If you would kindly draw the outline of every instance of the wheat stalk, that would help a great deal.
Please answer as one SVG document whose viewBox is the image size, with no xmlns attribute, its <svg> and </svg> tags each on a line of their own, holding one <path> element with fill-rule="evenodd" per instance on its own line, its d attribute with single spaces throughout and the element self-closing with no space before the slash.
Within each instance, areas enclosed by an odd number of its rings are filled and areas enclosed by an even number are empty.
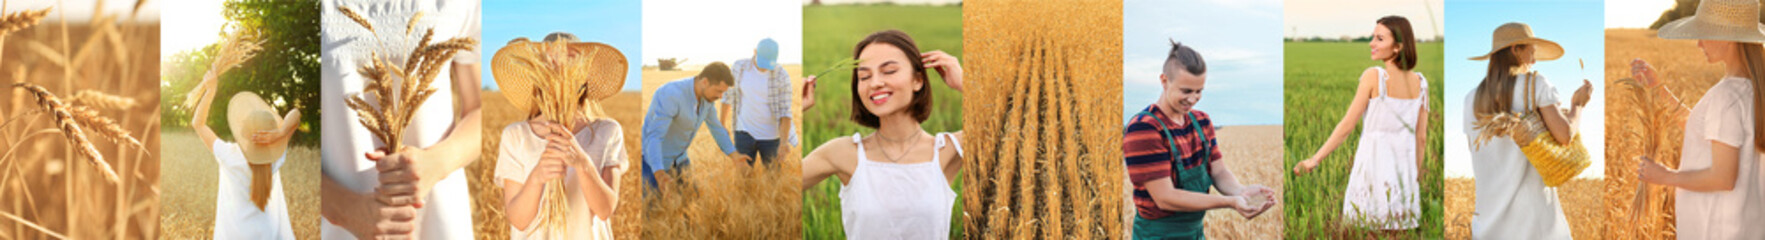
<svg viewBox="0 0 1765 240">
<path fill-rule="evenodd" d="M 343 6 L 338 6 L 337 10 L 355 22 L 368 30 L 368 31 L 373 32 L 374 28 L 372 24 L 363 17 L 356 13 L 353 9 Z"/>
<path fill-rule="evenodd" d="M 80 90 L 71 98 L 70 103 L 77 105 L 89 106 L 100 109 L 119 110 L 126 110 L 134 107 L 137 103 L 134 99 L 110 94 L 93 90 Z"/>
<path fill-rule="evenodd" d="M 80 121 L 92 121 L 92 119 L 81 119 L 81 117 L 89 118 L 94 116 L 85 116 L 75 115 L 69 111 L 68 107 L 62 103 L 60 99 L 43 87 L 23 82 L 12 85 L 16 88 L 25 89 L 37 98 L 37 105 L 42 107 L 44 111 L 50 112 L 59 129 L 63 134 L 70 147 L 77 148 L 79 154 L 86 157 L 92 164 L 98 167 L 107 179 L 112 182 L 116 182 L 120 179 L 117 174 L 103 158 L 96 148 L 87 137 Z"/>
<path fill-rule="evenodd" d="M 358 72 L 370 81 L 361 93 L 351 94 L 346 100 L 346 105 L 356 112 L 360 118 L 359 122 L 377 139 L 394 151 L 402 147 L 403 131 L 419 106 L 438 90 L 431 86 L 441 70 L 457 52 L 475 48 L 477 41 L 471 38 L 455 38 L 431 45 L 428 42 L 433 34 L 433 29 L 428 29 L 417 47 L 408 51 L 408 60 L 405 67 L 397 66 L 375 53 L 366 60 L 367 64 L 358 68 Z M 368 30 L 373 31 L 373 25 L 347 7 L 337 7 L 338 10 Z M 370 96 L 376 101 L 368 101 Z"/>
<path fill-rule="evenodd" d="M 38 10 L 28 10 L 20 12 L 6 14 L 0 17 L 0 36 L 29 27 L 36 25 L 43 19 L 52 8 L 46 8 Z"/>
</svg>

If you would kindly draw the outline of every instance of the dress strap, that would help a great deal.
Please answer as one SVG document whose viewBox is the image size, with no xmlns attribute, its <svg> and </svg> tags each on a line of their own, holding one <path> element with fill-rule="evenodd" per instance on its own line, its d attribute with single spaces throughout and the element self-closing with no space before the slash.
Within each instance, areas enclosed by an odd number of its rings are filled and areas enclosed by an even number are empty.
<svg viewBox="0 0 1765 240">
<path fill-rule="evenodd" d="M 946 145 L 946 139 L 949 139 L 949 146 L 953 147 L 956 150 L 959 157 L 964 155 L 964 153 L 959 139 L 953 138 L 951 133 L 939 133 L 934 135 L 936 139 L 934 143 L 934 149 L 943 149 Z M 937 156 L 936 151 L 934 151 L 933 158 L 933 162 L 939 162 L 940 160 Z"/>
<path fill-rule="evenodd" d="M 857 155 L 860 161 L 857 161 L 861 164 L 868 161 L 862 142 L 862 138 L 860 133 L 854 133 L 850 139 L 857 145 L 856 150 L 857 148 Z"/>
<path fill-rule="evenodd" d="M 1387 71 L 1385 69 L 1377 67 L 1371 67 L 1378 70 L 1379 84 L 1379 97 L 1387 97 L 1388 95 L 1387 90 L 1386 83 L 1389 78 Z"/>
</svg>

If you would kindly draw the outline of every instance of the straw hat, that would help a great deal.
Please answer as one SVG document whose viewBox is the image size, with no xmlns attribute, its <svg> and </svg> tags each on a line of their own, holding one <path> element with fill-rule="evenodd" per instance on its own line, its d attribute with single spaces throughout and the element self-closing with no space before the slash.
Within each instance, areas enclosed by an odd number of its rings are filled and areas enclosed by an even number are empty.
<svg viewBox="0 0 1765 240">
<path fill-rule="evenodd" d="M 1674 39 L 1694 39 L 1717 40 L 1760 43 L 1765 41 L 1765 26 L 1758 23 L 1759 18 L 1758 14 L 1760 5 L 1756 0 L 1702 0 L 1695 15 L 1670 22 L 1662 26 L 1657 33 L 1659 38 Z"/>
<path fill-rule="evenodd" d="M 270 164 L 283 156 L 286 150 L 288 141 L 284 140 L 268 144 L 258 144 L 250 140 L 253 134 L 260 131 L 276 130 L 281 124 L 283 120 L 278 117 L 274 109 L 255 93 L 249 92 L 240 92 L 232 97 L 228 106 L 227 117 L 229 126 L 247 161 L 252 164 Z"/>
<path fill-rule="evenodd" d="M 1516 45 L 1525 44 L 1533 46 L 1534 52 L 1534 59 L 1539 61 L 1554 60 L 1559 58 L 1564 54 L 1564 50 L 1558 43 L 1548 40 L 1535 37 L 1531 29 L 1527 24 L 1515 22 L 1511 22 L 1502 25 L 1495 29 L 1492 39 L 1492 47 L 1490 51 L 1484 55 L 1468 58 L 1471 60 L 1486 60 L 1495 53 L 1505 48 Z"/>
<path fill-rule="evenodd" d="M 498 50 L 493 57 L 491 66 L 495 80 L 510 103 L 524 112 L 531 112 L 535 106 L 534 88 L 543 72 L 547 71 L 544 48 L 545 42 L 522 41 L 518 39 Z M 573 62 L 579 66 L 563 66 L 567 68 L 586 69 L 589 73 L 587 79 L 574 79 L 585 84 L 587 98 L 593 100 L 605 99 L 618 93 L 623 86 L 626 77 L 628 64 L 623 54 L 614 47 L 599 42 L 576 42 L 566 38 L 568 51 L 573 55 L 586 58 L 588 60 Z"/>
</svg>

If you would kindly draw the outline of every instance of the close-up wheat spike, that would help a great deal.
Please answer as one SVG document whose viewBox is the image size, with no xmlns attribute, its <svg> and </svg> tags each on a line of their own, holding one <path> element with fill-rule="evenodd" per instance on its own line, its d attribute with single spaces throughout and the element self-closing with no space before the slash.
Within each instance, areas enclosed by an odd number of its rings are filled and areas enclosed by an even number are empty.
<svg viewBox="0 0 1765 240">
<path fill-rule="evenodd" d="M 51 8 L 46 8 L 38 10 L 28 10 L 20 12 L 6 14 L 0 17 L 0 36 L 38 24 L 42 19 L 46 17 Z"/>
<path fill-rule="evenodd" d="M 361 93 L 351 94 L 346 100 L 347 105 L 360 117 L 360 122 L 377 139 L 386 145 L 387 149 L 401 149 L 403 132 L 415 110 L 438 90 L 430 85 L 458 51 L 470 50 L 476 47 L 477 41 L 471 38 L 453 38 L 433 44 L 429 43 L 434 33 L 432 28 L 423 33 L 417 46 L 409 51 L 408 61 L 402 66 L 392 63 L 378 53 L 373 54 L 357 72 L 369 80 Z M 372 32 L 374 27 L 364 17 L 347 7 L 339 7 L 336 9 Z"/>
<path fill-rule="evenodd" d="M 83 114 L 77 115 L 70 111 L 68 106 L 62 103 L 60 99 L 43 87 L 33 84 L 20 82 L 12 85 L 16 88 L 25 89 L 37 98 L 37 105 L 43 108 L 42 110 L 51 114 L 59 130 L 63 135 L 71 148 L 76 148 L 79 155 L 85 157 L 103 173 L 106 178 L 113 183 L 119 180 L 117 174 L 110 166 L 85 134 L 85 129 L 82 125 L 82 120 L 88 122 L 99 123 L 98 118 L 103 118 L 94 114 Z M 116 127 L 113 123 L 106 126 L 96 126 L 99 128 Z M 109 119 L 103 119 L 102 123 L 110 123 Z M 122 137 L 127 137 L 126 130 Z M 138 140 L 135 144 L 139 145 Z"/>
<path fill-rule="evenodd" d="M 577 100 L 587 93 L 581 82 L 573 81 L 587 78 L 588 69 L 580 62 L 592 60 L 586 57 L 577 57 L 570 53 L 568 42 L 560 41 L 543 42 L 527 45 L 538 49 L 539 55 L 528 55 L 518 60 L 530 66 L 541 66 L 535 75 L 537 93 L 537 106 L 542 116 L 546 119 L 564 126 L 567 129 L 575 129 L 576 119 L 581 118 L 581 102 Z M 565 217 L 569 209 L 564 191 L 564 180 L 560 178 L 548 181 L 542 197 L 544 200 L 541 225 L 554 236 L 561 236 L 566 230 Z M 592 53 L 579 56 L 592 56 Z"/>
</svg>

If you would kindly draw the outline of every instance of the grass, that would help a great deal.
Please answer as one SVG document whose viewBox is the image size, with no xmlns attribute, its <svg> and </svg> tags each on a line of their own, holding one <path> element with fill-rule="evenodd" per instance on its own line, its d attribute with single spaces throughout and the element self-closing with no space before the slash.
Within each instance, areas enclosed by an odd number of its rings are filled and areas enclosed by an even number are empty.
<svg viewBox="0 0 1765 240">
<path fill-rule="evenodd" d="M 500 91 L 484 91 L 482 95 L 483 150 L 480 160 L 469 164 L 466 169 L 473 204 L 474 231 L 480 238 L 508 238 L 510 226 L 504 211 L 503 190 L 496 186 L 495 171 L 502 128 L 510 124 L 525 120 L 527 115 L 513 107 Z M 612 222 L 614 235 L 618 239 L 638 239 L 643 224 L 641 212 L 645 203 L 641 198 L 641 178 L 640 141 L 642 110 L 640 95 L 635 92 L 621 92 L 602 102 L 603 110 L 620 123 L 624 134 L 629 167 L 619 180 L 619 205 L 615 208 Z"/>
<path fill-rule="evenodd" d="M 961 15 L 962 9 L 956 6 L 846 5 L 804 6 L 804 33 L 804 49 L 805 69 L 820 71 L 831 67 L 842 60 L 852 58 L 855 44 L 872 32 L 890 29 L 898 29 L 910 34 L 921 51 L 941 50 L 960 59 L 963 55 Z M 876 131 L 849 120 L 852 113 L 851 71 L 834 71 L 824 76 L 819 76 L 816 90 L 817 106 L 799 116 L 805 120 L 802 131 L 803 149 L 814 149 L 829 140 L 857 133 L 868 135 Z M 840 184 L 838 178 L 828 178 L 810 189 L 801 191 L 803 239 L 845 239 L 838 196 Z M 930 133 L 958 131 L 962 129 L 962 103 L 963 95 L 944 86 L 942 76 L 930 72 L 934 114 L 921 125 Z M 962 237 L 961 218 L 962 206 L 957 205 L 952 215 L 951 238 Z M 964 193 L 960 180 L 953 185 L 959 200 Z"/>
<path fill-rule="evenodd" d="M 964 108 L 966 167 L 963 185 L 966 239 L 1040 238 L 1121 239 L 1127 229 L 1121 146 L 1121 67 L 1102 63 L 1121 61 L 1121 1 L 990 1 L 964 3 L 963 13 L 966 80 Z"/>
<path fill-rule="evenodd" d="M 774 168 L 753 168 L 734 162 L 721 153 L 710 134 L 709 127 L 700 127 L 687 153 L 692 162 L 692 167 L 683 180 L 689 184 L 682 186 L 663 185 L 668 190 L 659 194 L 667 197 L 645 199 L 646 205 L 641 211 L 643 226 L 641 235 L 645 238 L 662 239 L 723 239 L 727 238 L 790 239 L 803 236 L 799 225 L 789 223 L 801 216 L 800 157 L 799 153 L 781 152 Z M 695 75 L 699 66 L 683 67 L 694 71 L 661 71 L 647 67 L 642 71 L 644 99 L 650 98 L 661 85 Z M 799 73 L 804 69 L 802 65 L 782 65 L 789 73 Z M 803 80 L 799 77 L 792 77 L 793 90 L 800 88 Z M 801 99 L 795 99 L 792 110 L 800 109 Z M 801 118 L 792 118 L 798 126 L 802 126 Z M 647 109 L 650 102 L 646 100 L 642 109 Z M 641 123 L 628 121 L 628 127 Z M 800 111 L 792 116 L 803 116 Z"/>
<path fill-rule="evenodd" d="M 1383 66 L 1379 62 L 1366 60 L 1365 43 L 1353 42 L 1285 42 L 1285 130 L 1286 134 L 1284 170 L 1291 169 L 1300 161 L 1310 157 L 1327 139 L 1352 100 L 1360 73 L 1370 66 Z M 1285 238 L 1363 238 L 1384 234 L 1341 224 L 1341 207 L 1360 134 L 1358 128 L 1345 139 L 1344 143 L 1313 172 L 1299 178 L 1288 174 L 1283 202 L 1289 206 L 1284 212 L 1286 216 Z M 1421 182 L 1421 216 L 1418 228 L 1393 234 L 1397 238 L 1436 238 L 1442 235 L 1442 188 L 1441 184 L 1442 116 L 1443 68 L 1442 43 L 1418 43 L 1419 62 L 1415 69 L 1428 79 L 1431 115 L 1427 152 L 1435 155 L 1423 167 L 1427 173 Z"/>
<path fill-rule="evenodd" d="M 1646 194 L 1639 192 L 1636 169 L 1638 157 L 1647 155 L 1668 168 L 1678 168 L 1687 109 L 1673 115 L 1669 101 L 1663 99 L 1653 104 L 1642 101 L 1638 95 L 1651 95 L 1659 99 L 1658 90 L 1644 92 L 1641 88 L 1619 82 L 1630 77 L 1630 60 L 1640 57 L 1654 66 L 1661 81 L 1688 106 L 1697 102 L 1709 88 L 1725 75 L 1721 64 L 1708 63 L 1694 40 L 1666 40 L 1655 37 L 1655 31 L 1642 29 L 1607 29 L 1606 34 L 1607 55 L 1605 68 L 1607 89 L 1606 136 L 1607 166 L 1617 166 L 1606 168 L 1605 215 L 1611 217 L 1601 238 L 1647 238 L 1670 239 L 1676 237 L 1674 205 L 1676 201 L 1673 188 L 1656 185 L 1648 186 Z M 1639 207 L 1635 202 L 1639 194 L 1647 203 Z"/>
<path fill-rule="evenodd" d="M 79 90 L 96 91 L 119 97 L 141 101 L 141 105 L 123 108 L 107 108 L 85 103 L 66 102 L 69 108 L 91 107 L 84 113 L 69 112 L 70 116 L 77 114 L 108 117 L 110 122 L 90 121 L 58 126 L 50 112 L 46 112 L 31 92 L 8 85 L 0 96 L 0 153 L 0 197 L 0 232 L 11 238 L 33 239 L 62 238 L 82 239 L 159 238 L 159 157 L 158 115 L 156 98 L 158 91 L 154 84 L 158 69 L 159 26 L 155 23 L 134 23 L 134 12 L 100 12 L 89 19 L 68 19 L 62 5 L 43 13 L 16 6 L 0 7 L 0 13 L 11 14 L 32 11 L 29 15 L 42 16 L 39 23 L 13 17 L 0 25 L 0 54 L 0 79 L 10 82 L 41 86 L 43 91 L 65 98 L 75 96 Z M 70 145 L 62 131 L 80 125 L 85 135 L 92 135 L 86 155 L 75 153 L 77 146 Z M 139 138 L 139 145 L 104 137 L 105 132 L 121 129 Z M 108 178 L 98 169 L 107 167 L 115 170 L 116 178 Z M 84 159 L 100 159 L 105 166 L 96 166 Z"/>
<path fill-rule="evenodd" d="M 1556 189 L 1559 201 L 1565 209 L 1563 211 L 1571 227 L 1572 236 L 1577 239 L 1613 239 L 1611 233 L 1602 228 L 1608 208 L 1600 204 L 1591 204 L 1606 199 L 1605 186 L 1611 183 L 1606 179 L 1576 178 L 1568 181 Z M 1446 178 L 1445 185 L 1448 193 L 1445 199 L 1447 211 L 1445 215 L 1446 229 L 1444 237 L 1448 239 L 1471 239 L 1471 222 L 1475 207 L 1475 181 L 1470 178 Z"/>
<path fill-rule="evenodd" d="M 165 213 L 158 217 L 166 238 L 177 239 L 204 239 L 212 237 L 215 218 L 218 167 L 213 155 L 194 134 L 186 129 L 162 133 L 165 143 L 160 151 L 169 154 L 162 157 L 162 186 L 177 186 L 164 188 L 164 194 L 160 196 Z M 321 173 L 318 146 L 289 145 L 285 165 L 279 170 L 290 221 L 296 237 L 302 239 L 317 239 L 319 235 L 320 203 L 319 189 Z"/>
</svg>

